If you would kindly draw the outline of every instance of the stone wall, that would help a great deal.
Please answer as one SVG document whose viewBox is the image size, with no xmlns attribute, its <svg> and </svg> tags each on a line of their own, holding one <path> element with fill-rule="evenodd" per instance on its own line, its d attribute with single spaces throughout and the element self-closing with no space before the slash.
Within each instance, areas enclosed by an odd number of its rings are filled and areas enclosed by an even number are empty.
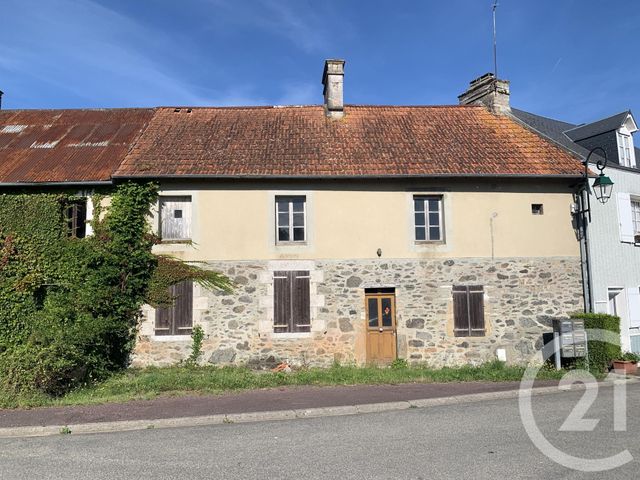
<svg viewBox="0 0 640 480">
<path fill-rule="evenodd" d="M 424 363 L 436 366 L 470 363 L 475 364 L 496 358 L 496 349 L 505 348 L 509 363 L 527 362 L 541 345 L 541 333 L 551 330 L 551 321 L 583 308 L 579 258 L 519 258 L 512 259 L 395 260 L 246 262 L 226 263 L 212 262 L 208 265 L 227 274 L 238 285 L 232 294 L 205 291 L 196 285 L 194 295 L 194 324 L 202 325 L 206 335 L 203 361 L 218 364 L 228 363 L 271 366 L 283 360 L 293 364 L 328 366 L 335 361 L 361 364 L 366 362 L 365 313 L 365 288 L 395 287 L 396 301 L 398 356 L 414 363 Z M 275 334 L 271 331 L 273 292 L 271 271 L 287 268 L 311 271 L 312 333 Z M 174 363 L 189 355 L 190 337 L 153 337 L 154 310 L 146 307 L 133 361 L 133 365 L 165 365 Z M 484 337 L 462 338 L 453 336 L 452 287 L 454 285 L 484 285 L 486 333 Z"/>
</svg>

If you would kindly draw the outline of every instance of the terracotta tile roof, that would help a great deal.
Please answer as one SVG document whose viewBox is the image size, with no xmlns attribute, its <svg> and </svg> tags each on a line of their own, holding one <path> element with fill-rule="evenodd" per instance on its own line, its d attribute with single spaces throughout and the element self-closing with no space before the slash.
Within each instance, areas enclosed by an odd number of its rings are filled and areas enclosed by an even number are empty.
<svg viewBox="0 0 640 480">
<path fill-rule="evenodd" d="M 463 175 L 556 175 L 579 176 L 582 168 L 580 162 L 564 150 L 543 139 L 506 116 L 496 116 L 482 107 L 468 106 L 420 107 L 347 106 L 345 118 L 338 120 L 325 119 L 322 106 L 286 107 L 181 108 L 158 108 L 144 133 L 116 172 L 116 177 L 209 176 L 342 176 Z"/>
<path fill-rule="evenodd" d="M 109 181 L 113 173 L 122 161 L 141 131 L 153 114 L 153 109 L 115 109 L 107 110 L 0 110 L 0 184 L 55 182 L 86 182 Z"/>
</svg>

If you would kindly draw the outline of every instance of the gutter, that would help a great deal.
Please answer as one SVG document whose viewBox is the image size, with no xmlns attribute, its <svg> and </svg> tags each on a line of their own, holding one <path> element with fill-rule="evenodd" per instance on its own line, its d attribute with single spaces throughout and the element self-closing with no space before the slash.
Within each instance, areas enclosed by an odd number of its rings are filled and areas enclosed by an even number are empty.
<svg viewBox="0 0 640 480">
<path fill-rule="evenodd" d="M 106 181 L 93 181 L 85 182 L 77 181 L 63 182 L 65 181 L 57 182 L 10 182 L 8 183 L 0 182 L 0 188 L 5 187 L 29 187 L 68 186 L 100 186 L 111 185 L 114 183 L 110 180 Z"/>
<path fill-rule="evenodd" d="M 242 180 L 329 180 L 388 179 L 419 179 L 442 178 L 489 178 L 512 179 L 578 179 L 582 178 L 582 174 L 550 174 L 546 175 L 536 174 L 441 174 L 399 175 L 281 175 L 250 175 L 246 174 L 228 175 L 186 174 L 169 174 L 167 175 L 116 175 L 112 176 L 112 180 L 142 180 L 165 179 L 216 179 L 223 180 L 227 179 Z"/>
</svg>

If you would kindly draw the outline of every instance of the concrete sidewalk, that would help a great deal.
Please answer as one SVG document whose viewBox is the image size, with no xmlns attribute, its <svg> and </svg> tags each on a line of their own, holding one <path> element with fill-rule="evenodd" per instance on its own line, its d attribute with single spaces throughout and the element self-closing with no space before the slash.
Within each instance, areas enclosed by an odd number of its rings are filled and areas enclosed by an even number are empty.
<svg viewBox="0 0 640 480">
<path fill-rule="evenodd" d="M 75 433 L 125 430 L 279 419 L 393 410 L 423 406 L 516 396 L 519 382 L 465 382 L 461 383 L 443 383 L 314 387 L 287 387 L 232 393 L 214 396 L 165 397 L 151 400 L 86 406 L 52 407 L 23 410 L 0 410 L 0 437 L 58 434 L 63 426 L 68 426 Z M 540 393 L 556 390 L 557 381 L 546 381 L 535 384 Z"/>
</svg>

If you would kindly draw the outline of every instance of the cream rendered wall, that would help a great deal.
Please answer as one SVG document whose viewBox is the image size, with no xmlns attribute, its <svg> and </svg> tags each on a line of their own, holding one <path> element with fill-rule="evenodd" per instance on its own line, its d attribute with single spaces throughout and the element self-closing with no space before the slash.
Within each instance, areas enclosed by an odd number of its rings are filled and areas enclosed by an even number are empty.
<svg viewBox="0 0 640 480">
<path fill-rule="evenodd" d="M 376 252 L 380 247 L 383 258 L 520 257 L 567 257 L 579 255 L 579 248 L 571 221 L 570 206 L 573 201 L 569 184 L 531 179 L 527 181 L 486 184 L 466 181 L 451 181 L 437 185 L 406 182 L 317 183 L 264 184 L 203 182 L 195 183 L 166 183 L 161 186 L 161 195 L 191 195 L 193 200 L 193 245 L 163 244 L 155 247 L 156 253 L 170 253 L 188 261 L 225 260 L 327 259 L 352 259 L 377 258 Z M 305 245 L 277 246 L 275 240 L 275 195 L 307 195 L 307 241 Z M 416 245 L 413 239 L 413 194 L 442 194 L 444 201 L 445 242 L 441 244 Z M 544 204 L 544 215 L 531 215 L 531 203 Z M 157 212 L 153 222 L 157 226 Z"/>
</svg>

